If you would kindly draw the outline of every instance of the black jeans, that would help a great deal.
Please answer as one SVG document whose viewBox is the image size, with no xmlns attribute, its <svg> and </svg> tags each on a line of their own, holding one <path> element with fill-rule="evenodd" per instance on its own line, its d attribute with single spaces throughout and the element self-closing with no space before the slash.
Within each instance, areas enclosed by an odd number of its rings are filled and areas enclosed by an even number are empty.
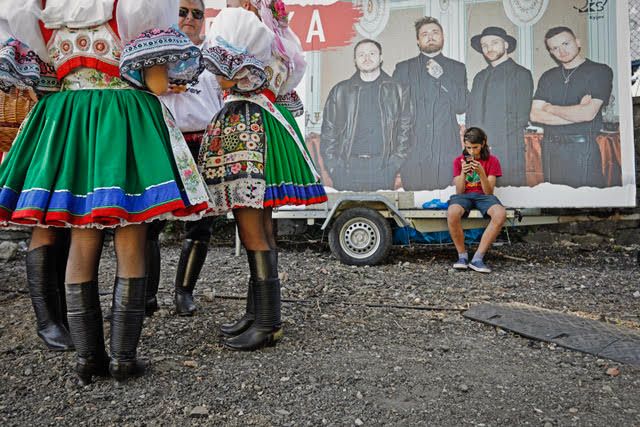
<svg viewBox="0 0 640 427">
<path fill-rule="evenodd" d="M 603 173 L 601 156 L 599 147 L 596 141 L 596 135 L 592 134 L 585 135 L 568 135 L 544 136 L 542 142 L 542 163 L 544 174 L 544 181 L 554 184 L 562 184 L 577 188 L 582 186 L 599 187 L 605 187 L 606 183 Z"/>
</svg>

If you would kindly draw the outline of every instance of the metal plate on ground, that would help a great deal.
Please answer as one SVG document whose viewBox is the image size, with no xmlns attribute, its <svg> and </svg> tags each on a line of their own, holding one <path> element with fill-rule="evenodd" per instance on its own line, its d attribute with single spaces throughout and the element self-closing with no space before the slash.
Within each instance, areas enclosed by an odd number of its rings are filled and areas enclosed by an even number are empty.
<svg viewBox="0 0 640 427">
<path fill-rule="evenodd" d="M 475 306 L 463 313 L 464 317 L 508 330 L 529 338 L 554 343 L 560 346 L 624 363 L 640 366 L 640 331 L 612 325 L 594 320 L 586 319 L 573 315 L 519 303 L 505 304 L 486 303 Z"/>
</svg>

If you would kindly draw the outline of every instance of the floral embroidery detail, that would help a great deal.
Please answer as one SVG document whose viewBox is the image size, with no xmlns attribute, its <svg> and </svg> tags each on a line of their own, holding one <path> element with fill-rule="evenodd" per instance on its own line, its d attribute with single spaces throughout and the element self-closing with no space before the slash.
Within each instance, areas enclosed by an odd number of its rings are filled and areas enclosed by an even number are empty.
<svg viewBox="0 0 640 427">
<path fill-rule="evenodd" d="M 117 34 L 116 34 L 108 23 L 86 28 L 70 29 L 65 27 L 55 30 L 53 37 L 49 41 L 47 45 L 49 55 L 53 62 L 55 69 L 61 69 L 67 61 L 72 61 L 91 59 L 99 61 L 114 70 L 110 73 L 116 76 L 119 63 L 119 56 L 117 53 L 121 51 L 122 42 Z"/>
<path fill-rule="evenodd" d="M 220 213 L 225 212 L 234 207 L 261 207 L 265 189 L 264 172 L 264 155 L 265 147 L 261 113 L 254 113 L 257 109 L 247 107 L 242 114 L 232 114 L 224 115 L 212 121 L 205 132 L 200 154 L 200 164 L 211 194 L 215 212 Z"/>
<path fill-rule="evenodd" d="M 219 137 L 214 137 L 213 139 L 212 137 L 211 143 L 209 147 L 210 151 L 215 152 L 216 152 L 220 149 L 221 145 L 221 138 Z"/>
<path fill-rule="evenodd" d="M 85 35 L 80 35 L 82 36 L 77 37 L 75 43 L 76 47 L 82 51 L 88 51 L 91 45 L 91 42 L 89 37 Z"/>
<path fill-rule="evenodd" d="M 306 147 L 302 142 L 294 128 L 288 122 L 280 112 L 276 109 L 274 105 L 265 95 L 259 94 L 255 94 L 250 96 L 234 95 L 227 96 L 226 102 L 241 101 L 247 101 L 255 104 L 270 112 L 285 128 L 296 143 L 299 150 L 313 174 L 319 180 L 320 176 L 311 159 L 307 152 Z"/>
<path fill-rule="evenodd" d="M 61 51 L 63 55 L 67 55 L 73 52 L 73 45 L 71 41 L 67 40 L 62 40 L 64 41 L 61 41 L 59 46 Z"/>
<path fill-rule="evenodd" d="M 94 51 L 99 55 L 105 55 L 107 54 L 109 49 L 109 45 L 107 41 L 103 39 L 98 39 L 94 41 L 93 46 Z"/>
<path fill-rule="evenodd" d="M 76 70 L 75 70 L 63 78 L 61 84 L 61 90 L 72 90 L 95 89 L 129 89 L 131 86 L 121 79 L 95 69 L 87 68 L 81 68 Z"/>
<path fill-rule="evenodd" d="M 209 201 L 209 196 L 201 176 L 198 172 L 197 167 L 183 136 L 167 108 L 161 103 L 164 119 L 169 133 L 173 155 L 186 194 L 189 201 L 192 205 Z"/>
<path fill-rule="evenodd" d="M 142 70 L 157 65 L 167 65 L 169 81 L 174 84 L 187 84 L 196 82 L 198 76 L 202 71 L 204 67 L 201 61 L 201 52 L 188 38 L 184 33 L 173 27 L 165 30 L 155 29 L 143 32 L 135 39 L 126 44 L 123 51 L 120 66 L 120 72 L 123 78 L 138 87 L 145 87 Z"/>
<path fill-rule="evenodd" d="M 289 110 L 295 118 L 296 117 L 301 116 L 304 112 L 304 107 L 298 95 L 294 90 L 284 95 L 277 97 L 275 103 L 283 106 Z"/>
</svg>

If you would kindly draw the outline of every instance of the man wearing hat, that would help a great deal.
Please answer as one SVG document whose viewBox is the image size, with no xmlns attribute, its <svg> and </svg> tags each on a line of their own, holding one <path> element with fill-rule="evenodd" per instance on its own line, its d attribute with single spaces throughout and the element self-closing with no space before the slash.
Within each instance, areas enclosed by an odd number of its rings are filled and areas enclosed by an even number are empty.
<svg viewBox="0 0 640 427">
<path fill-rule="evenodd" d="M 509 55 L 516 49 L 517 41 L 501 27 L 488 27 L 471 39 L 471 47 L 482 54 L 489 65 L 475 76 L 469 98 L 466 119 L 466 127 L 479 127 L 485 130 L 492 154 L 501 160 L 503 175 L 499 182 L 499 186 L 526 186 L 524 132 L 528 124 L 533 90 L 533 82 L 531 72 L 514 61 Z"/>
</svg>

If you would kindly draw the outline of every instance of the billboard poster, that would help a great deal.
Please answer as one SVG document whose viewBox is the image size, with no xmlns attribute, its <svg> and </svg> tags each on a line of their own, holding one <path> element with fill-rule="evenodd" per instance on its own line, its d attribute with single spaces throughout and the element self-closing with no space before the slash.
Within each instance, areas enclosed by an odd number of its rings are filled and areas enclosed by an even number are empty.
<svg viewBox="0 0 640 427">
<path fill-rule="evenodd" d="M 495 194 L 509 207 L 606 207 L 635 205 L 635 184 L 632 106 L 630 90 L 629 17 L 627 0 L 362 0 L 344 1 L 322 0 L 286 0 L 291 25 L 306 52 L 307 70 L 305 79 L 297 89 L 306 109 L 300 123 L 309 149 L 328 191 L 412 191 L 416 207 L 434 198 L 446 201 L 453 192 L 453 161 L 463 152 L 462 136 L 468 127 L 480 127 L 487 133 L 490 152 L 499 159 L 502 171 Z M 206 0 L 208 25 L 215 24 L 214 17 L 225 2 Z"/>
</svg>

